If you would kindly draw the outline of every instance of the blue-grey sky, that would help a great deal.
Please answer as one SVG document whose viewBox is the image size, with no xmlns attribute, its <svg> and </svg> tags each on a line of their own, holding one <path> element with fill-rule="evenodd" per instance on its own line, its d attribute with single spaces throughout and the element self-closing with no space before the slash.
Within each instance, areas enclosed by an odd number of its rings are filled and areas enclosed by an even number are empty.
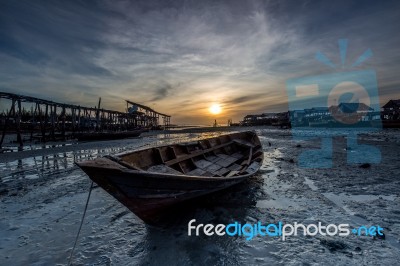
<svg viewBox="0 0 400 266">
<path fill-rule="evenodd" d="M 1 1 L 0 3 L 0 91 L 13 92 L 58 101 L 90 106 L 95 106 L 100 96 L 104 108 L 125 110 L 124 98 L 136 101 L 173 116 L 173 123 L 192 123 L 211 124 L 215 117 L 223 123 L 230 117 L 237 121 L 249 113 L 284 111 L 288 109 L 285 81 L 290 78 L 309 76 L 356 69 L 376 69 L 381 104 L 392 98 L 399 98 L 400 80 L 398 72 L 400 68 L 400 1 L 184 1 Z M 332 69 L 315 60 L 315 52 L 322 51 L 336 64 L 340 62 L 338 39 L 348 38 L 347 67 Z M 351 68 L 351 64 L 369 47 L 374 55 L 359 67 Z M 212 103 L 219 103 L 224 111 L 218 115 L 211 115 L 207 110 Z"/>
</svg>

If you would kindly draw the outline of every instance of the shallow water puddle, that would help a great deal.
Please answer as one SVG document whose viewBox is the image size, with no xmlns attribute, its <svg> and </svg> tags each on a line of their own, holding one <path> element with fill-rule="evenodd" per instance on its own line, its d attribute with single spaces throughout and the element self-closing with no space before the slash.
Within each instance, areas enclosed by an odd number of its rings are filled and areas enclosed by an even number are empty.
<svg viewBox="0 0 400 266">
<path fill-rule="evenodd" d="M 300 207 L 300 205 L 296 203 L 291 199 L 287 198 L 283 198 L 281 197 L 279 198 L 275 198 L 271 200 L 261 200 L 257 202 L 256 206 L 257 208 L 278 209 L 286 210 Z"/>
<path fill-rule="evenodd" d="M 262 167 L 261 168 L 262 177 L 264 180 L 263 191 L 272 199 L 263 199 L 258 201 L 256 205 L 257 208 L 265 208 L 270 209 L 270 208 L 287 210 L 288 209 L 299 208 L 302 206 L 300 204 L 293 200 L 293 198 L 285 197 L 285 192 L 293 186 L 290 183 L 279 180 L 277 176 L 281 173 L 278 169 L 275 164 L 274 157 L 282 154 L 277 148 L 272 152 L 265 152 L 265 159 Z"/>
<path fill-rule="evenodd" d="M 364 203 L 375 200 L 382 199 L 390 201 L 394 201 L 396 197 L 396 195 L 365 195 L 367 194 L 361 195 L 350 195 L 346 193 L 335 194 L 330 192 L 326 192 L 328 193 L 322 193 L 322 196 L 323 195 L 338 206 L 342 208 L 349 214 L 354 216 L 355 212 L 350 209 L 346 204 L 346 202 L 355 201 L 355 202 Z"/>
<path fill-rule="evenodd" d="M 314 181 L 306 177 L 304 177 L 305 181 L 304 180 L 304 184 L 308 185 L 311 189 L 311 190 L 316 191 L 319 189 L 317 188 L 319 187 L 315 186 Z"/>
</svg>

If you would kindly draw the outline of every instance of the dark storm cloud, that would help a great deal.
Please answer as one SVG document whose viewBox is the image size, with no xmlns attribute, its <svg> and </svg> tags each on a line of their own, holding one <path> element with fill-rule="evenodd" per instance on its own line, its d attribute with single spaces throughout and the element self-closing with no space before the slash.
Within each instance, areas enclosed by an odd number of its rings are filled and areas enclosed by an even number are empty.
<svg viewBox="0 0 400 266">
<path fill-rule="evenodd" d="M 68 73 L 74 73 L 82 75 L 110 75 L 111 73 L 106 69 L 98 65 L 94 62 L 96 51 L 105 45 L 98 37 L 105 25 L 98 11 L 93 11 L 92 7 L 81 4 L 69 2 L 53 2 L 9 1 L 2 4 L 1 13 L 0 35 L 2 40 L 0 44 L 1 51 L 15 59 L 20 60 L 32 66 L 40 67 L 49 66 L 55 67 L 59 70 Z"/>
<path fill-rule="evenodd" d="M 154 97 L 149 101 L 157 101 L 162 99 L 166 97 L 171 90 L 173 89 L 171 85 L 169 84 L 163 84 L 154 91 Z"/>
</svg>

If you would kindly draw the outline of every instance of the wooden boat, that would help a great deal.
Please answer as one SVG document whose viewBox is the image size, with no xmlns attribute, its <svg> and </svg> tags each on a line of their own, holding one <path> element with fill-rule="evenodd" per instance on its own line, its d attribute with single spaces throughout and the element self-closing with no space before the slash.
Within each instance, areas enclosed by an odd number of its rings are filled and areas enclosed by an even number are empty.
<svg viewBox="0 0 400 266">
<path fill-rule="evenodd" d="M 144 221 L 148 223 L 156 223 L 158 217 L 171 206 L 201 196 L 230 187 L 243 181 L 258 171 L 263 161 L 263 153 L 261 144 L 256 133 L 248 131 L 219 136 L 187 143 L 182 143 L 139 150 L 77 163 L 80 168 L 96 183 L 119 201 Z"/>
<path fill-rule="evenodd" d="M 101 132 L 83 133 L 79 133 L 74 135 L 77 140 L 78 138 L 78 141 L 89 141 L 106 140 L 125 139 L 123 138 L 139 137 L 143 131 L 141 130 L 129 130 L 131 131 L 115 132 Z"/>
</svg>

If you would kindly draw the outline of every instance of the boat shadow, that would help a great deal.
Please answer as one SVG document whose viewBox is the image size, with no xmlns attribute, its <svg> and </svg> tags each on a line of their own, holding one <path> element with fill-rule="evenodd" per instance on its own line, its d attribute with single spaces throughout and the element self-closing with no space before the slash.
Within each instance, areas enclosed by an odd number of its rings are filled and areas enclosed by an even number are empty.
<svg viewBox="0 0 400 266">
<path fill-rule="evenodd" d="M 241 183 L 233 186 L 224 190 L 215 192 L 210 194 L 187 201 L 174 207 L 168 209 L 168 212 L 162 214 L 159 218 L 157 224 L 148 225 L 148 229 L 151 230 L 174 228 L 183 226 L 187 227 L 188 222 L 193 219 L 196 219 L 196 223 L 213 223 L 213 224 L 230 222 L 234 220 L 243 222 L 247 216 L 251 216 L 252 211 L 254 211 L 258 199 L 263 196 L 263 189 L 262 188 L 263 180 L 260 174 L 257 174 Z"/>
<path fill-rule="evenodd" d="M 257 201 L 264 196 L 262 186 L 264 181 L 259 173 L 242 183 L 220 192 L 218 192 L 190 201 L 185 204 L 170 210 L 169 214 L 163 215 L 162 222 L 156 225 L 146 225 L 147 233 L 143 245 L 147 247 L 146 254 L 140 260 L 140 265 L 144 265 L 162 263 L 177 265 L 190 265 L 192 261 L 197 261 L 201 264 L 207 264 L 219 261 L 223 264 L 235 265 L 239 265 L 238 257 L 231 253 L 238 253 L 243 239 L 237 241 L 239 237 L 219 236 L 215 235 L 211 236 L 207 236 L 202 232 L 198 236 L 194 236 L 194 229 L 191 236 L 188 235 L 188 222 L 193 219 L 197 220 L 192 225 L 203 224 L 227 224 L 237 222 L 242 223 L 256 223 L 256 220 L 263 220 L 267 214 L 256 208 Z"/>
</svg>

